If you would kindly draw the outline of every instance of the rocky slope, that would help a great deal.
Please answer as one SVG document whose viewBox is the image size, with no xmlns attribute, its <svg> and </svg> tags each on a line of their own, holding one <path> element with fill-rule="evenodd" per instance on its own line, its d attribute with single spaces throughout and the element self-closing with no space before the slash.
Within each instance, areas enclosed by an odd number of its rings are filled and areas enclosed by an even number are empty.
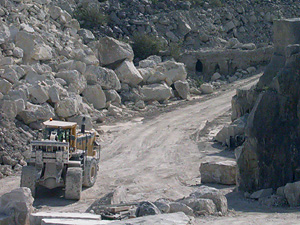
<svg viewBox="0 0 300 225">
<path fill-rule="evenodd" d="M 98 19 L 100 23 L 96 23 L 91 19 L 92 15 L 84 17 L 80 14 L 80 23 L 92 29 L 96 35 L 102 36 L 106 35 L 118 38 L 129 39 L 136 34 L 147 34 L 160 36 L 163 40 L 169 44 L 173 42 L 180 42 L 185 49 L 196 49 L 206 47 L 224 47 L 229 39 L 233 37 L 244 43 L 254 43 L 258 45 L 264 43 L 270 43 L 272 38 L 272 24 L 274 19 L 287 18 L 291 18 L 299 16 L 299 11 L 300 3 L 294 0 L 276 1 L 267 1 L 269 0 L 257 1 L 242 0 L 236 1 L 216 0 L 200 1 L 186 1 L 164 0 L 160 1 L 148 0 L 136 1 L 119 0 L 95 1 L 96 0 L 84 1 L 75 1 L 71 0 L 65 1 L 56 0 L 56 3 L 71 14 L 77 12 L 77 9 L 86 9 L 90 12 L 97 12 L 102 13 L 103 17 Z"/>
<path fill-rule="evenodd" d="M 249 113 L 245 129 L 246 140 L 243 146 L 237 150 L 237 159 L 240 176 L 239 183 L 241 190 L 248 191 L 253 191 L 265 188 L 277 188 L 299 180 L 299 139 L 299 85 L 300 57 L 299 53 L 300 35 L 299 31 L 300 23 L 299 19 L 277 21 L 274 25 L 275 35 L 274 33 L 275 53 L 270 63 L 266 69 L 258 84 L 254 89 L 249 90 L 237 91 L 238 95 L 233 99 L 233 119 L 245 115 Z"/>
</svg>

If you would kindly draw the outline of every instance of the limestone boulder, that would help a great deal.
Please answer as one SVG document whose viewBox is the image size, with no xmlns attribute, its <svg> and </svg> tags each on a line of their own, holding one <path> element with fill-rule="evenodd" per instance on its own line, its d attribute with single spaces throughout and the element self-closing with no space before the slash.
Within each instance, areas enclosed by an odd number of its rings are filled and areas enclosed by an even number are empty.
<svg viewBox="0 0 300 225">
<path fill-rule="evenodd" d="M 215 138 L 215 140 L 221 143 L 223 144 L 221 145 L 226 145 L 229 147 L 234 147 L 234 146 L 242 144 L 243 143 L 237 143 L 243 141 L 244 132 L 245 132 L 246 123 L 248 118 L 248 114 L 247 114 L 243 116 L 235 120 L 235 121 L 228 125 L 225 125 L 217 134 Z"/>
<path fill-rule="evenodd" d="M 68 97 L 64 98 L 56 103 L 55 106 L 55 111 L 58 116 L 62 118 L 66 118 L 74 116 L 78 114 L 79 112 L 79 103 L 78 99 L 76 95 L 71 95 Z"/>
<path fill-rule="evenodd" d="M 35 46 L 32 53 L 31 54 L 31 58 L 38 61 L 38 60 L 43 61 L 52 59 L 53 55 L 52 52 L 52 48 L 49 46 L 45 44 L 37 44 L 39 45 L 35 45 Z"/>
<path fill-rule="evenodd" d="M 207 215 L 212 215 L 216 213 L 217 211 L 216 205 L 214 203 L 211 199 L 197 198 L 189 197 L 178 201 L 188 206 L 192 209 L 193 209 L 194 213 L 198 214 Z"/>
<path fill-rule="evenodd" d="M 221 78 L 222 77 L 220 73 L 217 72 L 213 74 L 211 78 L 211 81 L 215 81 Z"/>
<path fill-rule="evenodd" d="M 224 215 L 228 212 L 228 208 L 227 199 L 218 189 L 206 186 L 201 186 L 198 190 L 191 194 L 190 197 L 194 198 L 198 198 L 211 199 L 214 203 L 216 205 L 217 211 L 222 213 Z"/>
<path fill-rule="evenodd" d="M 22 188 L 18 188 L 10 192 L 5 194 L 0 197 L 0 214 L 11 215 L 13 216 L 13 221 L 14 219 L 15 224 L 24 225 L 30 224 L 29 223 L 29 217 L 30 215 L 33 211 L 33 202 L 34 200 L 31 194 L 31 192 L 29 188 L 24 187 Z"/>
<path fill-rule="evenodd" d="M 0 77 L 0 92 L 3 94 L 7 94 L 12 87 L 12 84 L 8 81 L 4 79 L 1 79 Z"/>
<path fill-rule="evenodd" d="M 1 23 L 0 26 L 0 44 L 1 44 L 5 43 L 6 40 L 10 38 L 11 35 L 9 27 L 7 26 L 3 23 Z"/>
<path fill-rule="evenodd" d="M 183 99 L 187 99 L 189 95 L 189 85 L 187 81 L 183 81 L 179 80 L 174 83 L 175 89 L 180 97 Z"/>
<path fill-rule="evenodd" d="M 102 89 L 100 85 L 88 85 L 87 87 L 82 94 L 87 100 L 89 102 L 97 109 L 102 109 L 106 107 L 106 98 L 105 94 Z"/>
<path fill-rule="evenodd" d="M 170 201 L 165 199 L 158 199 L 158 200 L 153 203 L 153 204 L 157 206 L 161 213 L 169 213 L 170 209 Z"/>
<path fill-rule="evenodd" d="M 136 216 L 139 217 L 150 215 L 154 215 L 161 214 L 161 213 L 157 207 L 151 202 L 147 201 L 143 202 L 140 202 L 137 208 L 136 212 Z"/>
<path fill-rule="evenodd" d="M 149 68 L 139 68 L 138 70 L 140 74 L 143 78 L 143 83 L 152 83 L 150 82 L 152 81 L 148 82 L 147 82 L 149 78 L 154 76 L 155 72 L 155 69 L 151 68 L 147 67 Z M 157 80 L 160 81 L 160 79 Z M 153 83 L 155 83 L 155 82 L 151 82 Z"/>
<path fill-rule="evenodd" d="M 194 216 L 193 210 L 188 206 L 187 205 L 180 202 L 172 202 L 168 205 L 170 206 L 169 213 L 183 212 L 184 213 L 189 216 Z"/>
<path fill-rule="evenodd" d="M 270 197 L 273 193 L 273 189 L 271 188 L 267 188 L 269 189 L 262 189 L 251 194 L 250 197 L 250 198 L 258 200 L 256 199 L 260 199 L 266 197 Z"/>
<path fill-rule="evenodd" d="M 208 83 L 205 83 L 201 85 L 200 88 L 201 92 L 204 94 L 210 94 L 214 92 L 214 88 L 213 85 L 212 85 Z"/>
<path fill-rule="evenodd" d="M 76 70 L 69 70 L 65 71 L 61 71 L 56 74 L 56 77 L 64 79 L 67 83 L 69 92 L 73 92 L 77 94 L 81 94 L 87 86 L 87 82 L 85 77 Z"/>
<path fill-rule="evenodd" d="M 169 87 L 165 84 L 152 84 L 148 85 L 145 85 L 140 89 L 141 93 L 144 97 L 143 98 L 144 101 L 161 101 L 168 100 L 172 95 L 172 91 L 170 87 Z"/>
<path fill-rule="evenodd" d="M 204 183 L 216 183 L 228 185 L 236 184 L 236 162 L 234 161 L 223 161 L 219 162 L 209 162 L 201 163 L 200 169 L 201 177 L 201 181 Z"/>
<path fill-rule="evenodd" d="M 171 85 L 175 82 L 179 80 L 183 81 L 186 80 L 187 74 L 184 64 L 172 61 L 167 61 L 158 64 L 155 69 L 156 71 L 161 73 L 165 75 L 166 79 L 166 83 L 170 86 Z"/>
<path fill-rule="evenodd" d="M 49 98 L 48 89 L 49 88 L 45 86 L 40 84 L 37 84 L 37 85 L 30 87 L 28 91 L 29 93 L 29 97 L 31 102 L 35 104 L 40 104 L 45 103 Z"/>
<path fill-rule="evenodd" d="M 98 45 L 98 55 L 100 63 L 102 66 L 113 64 L 117 62 L 120 62 L 126 59 L 130 61 L 132 61 L 134 56 L 133 50 L 129 44 L 122 42 L 119 41 L 110 37 L 104 37 L 99 40 Z"/>
<path fill-rule="evenodd" d="M 110 69 L 98 66 L 94 66 L 92 65 L 87 67 L 85 74 L 84 74 L 86 78 L 89 85 L 99 84 L 104 90 L 111 89 L 117 90 L 121 89 L 121 86 L 120 81 L 118 77 L 114 71 Z"/>
<path fill-rule="evenodd" d="M 84 42 L 85 43 L 89 43 L 89 42 L 94 40 L 95 38 L 95 37 L 91 31 L 86 29 L 79 29 L 77 33 L 81 36 Z"/>
<path fill-rule="evenodd" d="M 1 101 L 0 102 L 0 111 L 3 111 L 9 118 L 14 119 L 16 117 L 17 113 L 17 106 L 15 101 L 11 100 L 3 100 Z"/>
<path fill-rule="evenodd" d="M 5 73 L 1 74 L 1 78 L 6 80 L 13 84 L 17 83 L 18 82 L 20 77 L 19 76 L 16 70 L 11 66 L 5 66 L 1 68 L 5 69 L 4 70 L 4 72 Z"/>
<path fill-rule="evenodd" d="M 70 116 L 67 120 L 71 122 L 76 122 L 78 125 L 80 127 L 82 123 L 84 117 L 85 119 L 85 129 L 87 130 L 91 130 L 93 128 L 93 124 L 91 116 L 87 114 L 86 115 L 84 114 L 80 114 L 82 115 L 78 115 L 71 117 Z"/>
<path fill-rule="evenodd" d="M 118 95 L 117 91 L 113 90 L 104 90 L 105 96 L 106 96 L 106 100 L 107 102 L 110 101 L 112 103 L 121 104 L 121 98 L 119 94 Z"/>
<path fill-rule="evenodd" d="M 300 181 L 292 183 L 290 183 L 286 184 L 284 188 L 284 195 L 287 200 L 289 205 L 292 207 L 296 207 L 300 205 Z"/>
<path fill-rule="evenodd" d="M 37 105 L 29 103 L 27 103 L 26 106 L 25 110 L 24 110 L 19 113 L 18 112 L 18 117 L 26 124 L 31 124 L 29 123 L 37 122 L 41 121 L 42 122 L 49 119 L 49 118 L 53 118 L 55 115 L 54 110 L 49 104 L 45 103 L 41 105 Z"/>
<path fill-rule="evenodd" d="M 115 71 L 118 77 L 121 82 L 126 83 L 132 86 L 135 86 L 140 83 L 143 79 L 139 72 L 134 65 L 132 61 L 125 60 L 125 61 L 121 63 L 121 65 L 116 68 Z"/>
</svg>

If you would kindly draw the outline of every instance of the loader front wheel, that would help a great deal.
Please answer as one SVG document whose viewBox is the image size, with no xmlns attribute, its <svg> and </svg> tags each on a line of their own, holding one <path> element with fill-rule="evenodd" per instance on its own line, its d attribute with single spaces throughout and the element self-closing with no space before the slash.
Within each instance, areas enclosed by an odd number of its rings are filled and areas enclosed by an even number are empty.
<svg viewBox="0 0 300 225">
<path fill-rule="evenodd" d="M 35 197 L 36 191 L 36 184 L 37 172 L 35 167 L 31 166 L 23 166 L 22 169 L 21 180 L 20 187 L 26 187 L 30 189 L 33 197 Z"/>
<path fill-rule="evenodd" d="M 97 160 L 91 157 L 87 157 L 84 168 L 83 186 L 88 187 L 92 187 L 94 184 L 96 180 L 97 176 L 98 169 Z"/>
<path fill-rule="evenodd" d="M 82 170 L 81 168 L 71 167 L 72 168 L 68 168 L 66 176 L 65 193 L 65 198 L 68 199 L 75 200 L 79 200 L 81 196 L 82 186 Z"/>
</svg>

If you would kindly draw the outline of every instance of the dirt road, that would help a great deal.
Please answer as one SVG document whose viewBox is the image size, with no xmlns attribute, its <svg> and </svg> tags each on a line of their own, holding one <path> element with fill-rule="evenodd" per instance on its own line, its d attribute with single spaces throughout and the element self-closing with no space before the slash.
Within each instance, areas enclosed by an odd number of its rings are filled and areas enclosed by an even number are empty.
<svg viewBox="0 0 300 225">
<path fill-rule="evenodd" d="M 238 81 L 230 85 L 227 90 L 221 91 L 214 95 L 204 97 L 201 99 L 193 101 L 186 106 L 177 108 L 170 112 L 163 113 L 156 117 L 151 119 L 143 118 L 137 118 L 129 122 L 112 125 L 100 126 L 104 132 L 103 137 L 103 148 L 101 158 L 101 163 L 97 181 L 94 187 L 84 190 L 82 196 L 82 200 L 77 202 L 64 200 L 62 189 L 50 190 L 42 189 L 38 190 L 38 197 L 35 201 L 35 207 L 41 210 L 48 210 L 73 211 L 84 212 L 93 201 L 116 189 L 121 190 L 126 193 L 121 196 L 123 200 L 129 202 L 145 200 L 156 200 L 159 198 L 164 198 L 177 199 L 190 194 L 196 186 L 190 184 L 196 184 L 199 176 L 199 167 L 201 160 L 211 157 L 222 150 L 213 148 L 208 144 L 204 142 L 199 144 L 192 140 L 192 135 L 198 130 L 204 127 L 208 122 L 212 122 L 229 111 L 231 106 L 231 99 L 234 94 L 237 87 L 251 87 L 257 80 L 259 75 L 247 79 Z M 0 180 L 0 194 L 5 193 L 19 186 L 19 177 L 9 177 L 4 179 Z M 217 222 L 218 218 L 213 218 L 211 222 Z M 204 222 L 199 219 L 198 222 Z"/>
</svg>

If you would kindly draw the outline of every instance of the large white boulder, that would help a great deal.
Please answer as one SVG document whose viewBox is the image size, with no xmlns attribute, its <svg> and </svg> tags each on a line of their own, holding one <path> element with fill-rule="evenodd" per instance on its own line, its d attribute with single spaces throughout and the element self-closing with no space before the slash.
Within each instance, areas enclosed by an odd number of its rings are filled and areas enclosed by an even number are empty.
<svg viewBox="0 0 300 225">
<path fill-rule="evenodd" d="M 210 94 L 214 92 L 214 88 L 213 85 L 212 85 L 208 83 L 205 83 L 201 85 L 200 88 L 201 92 L 204 94 Z"/>
<path fill-rule="evenodd" d="M 52 48 L 49 46 L 45 44 L 37 44 L 39 45 L 35 45 L 35 46 L 32 53 L 31 54 L 31 58 L 35 60 L 42 60 L 40 61 L 48 60 L 52 59 L 53 55 L 52 54 Z"/>
<path fill-rule="evenodd" d="M 202 212 L 202 214 L 206 214 L 211 215 L 217 212 L 217 210 L 216 206 L 212 200 L 211 199 L 197 198 L 192 197 L 188 197 L 178 201 L 190 207 L 196 213 Z"/>
<path fill-rule="evenodd" d="M 102 89 L 100 85 L 88 85 L 87 87 L 82 94 L 87 100 L 89 102 L 97 109 L 102 109 L 106 107 L 106 98 L 105 94 Z"/>
<path fill-rule="evenodd" d="M 148 85 L 144 85 L 141 89 L 141 93 L 144 97 L 143 98 L 144 101 L 161 101 L 168 100 L 172 95 L 172 89 L 165 84 L 152 84 Z"/>
<path fill-rule="evenodd" d="M 18 115 L 22 120 L 25 124 L 28 124 L 39 121 L 44 121 L 54 117 L 55 115 L 54 110 L 49 104 L 45 103 L 41 105 L 37 105 L 29 103 L 27 103 L 26 106 L 25 110 L 21 111 Z"/>
<path fill-rule="evenodd" d="M 231 161 L 227 160 L 229 161 L 211 162 L 207 162 L 201 163 L 200 170 L 201 177 L 201 181 L 204 183 L 216 183 L 223 184 L 227 185 L 236 184 L 236 163 L 235 161 Z"/>
<path fill-rule="evenodd" d="M 60 117 L 65 118 L 71 117 L 78 114 L 79 112 L 79 102 L 78 98 L 74 95 L 69 96 L 71 97 L 67 97 L 59 101 L 55 104 L 55 110 L 56 114 Z"/>
<path fill-rule="evenodd" d="M 228 209 L 227 199 L 218 189 L 211 187 L 205 186 L 201 186 L 198 190 L 191 194 L 190 197 L 195 198 L 199 198 L 210 199 L 213 201 L 217 208 L 217 211 L 221 212 L 224 216 L 227 213 Z"/>
<path fill-rule="evenodd" d="M 119 79 L 114 71 L 110 69 L 98 66 L 96 66 L 90 65 L 92 66 L 88 66 L 84 74 L 87 80 L 88 84 L 92 85 L 93 84 L 100 84 L 103 89 L 112 89 L 117 90 L 121 89 L 121 85 Z"/>
<path fill-rule="evenodd" d="M 9 38 L 11 34 L 8 26 L 7 26 L 3 23 L 1 23 L 0 26 L 0 44 L 6 43 L 4 42 Z"/>
<path fill-rule="evenodd" d="M 174 82 L 179 80 L 183 81 L 186 80 L 187 74 L 185 67 L 186 66 L 182 63 L 180 63 L 172 61 L 167 61 L 165 62 L 160 63 L 155 67 L 156 71 L 161 73 L 165 75 L 166 76 L 166 80 L 165 80 L 169 86 L 173 84 Z"/>
<path fill-rule="evenodd" d="M 230 139 L 237 137 L 239 135 L 244 135 L 244 134 L 246 123 L 248 116 L 246 115 L 235 120 L 235 121 L 228 125 L 225 125 L 218 133 L 215 138 L 215 140 L 221 143 L 223 144 L 221 145 L 226 145 L 230 147 Z"/>
<path fill-rule="evenodd" d="M 151 68 L 139 68 L 138 70 L 140 74 L 143 78 L 143 83 L 147 83 L 147 82 L 149 78 L 154 76 L 155 72 L 155 69 Z M 154 81 L 153 83 L 155 83 Z"/>
<path fill-rule="evenodd" d="M 125 60 L 125 61 L 121 63 L 121 65 L 116 68 L 115 71 L 118 77 L 121 82 L 126 83 L 130 85 L 134 86 L 140 83 L 143 79 L 139 72 L 134 65 L 132 61 Z"/>
<path fill-rule="evenodd" d="M 189 85 L 187 81 L 183 81 L 179 80 L 174 83 L 174 85 L 176 90 L 179 96 L 183 99 L 187 99 L 189 95 Z"/>
<path fill-rule="evenodd" d="M 64 79 L 67 83 L 69 92 L 73 92 L 77 94 L 81 94 L 84 90 L 86 88 L 87 84 L 86 78 L 76 70 L 67 70 L 65 71 L 61 71 L 56 74 L 56 77 Z"/>
<path fill-rule="evenodd" d="M 134 56 L 133 50 L 129 44 L 122 42 L 119 41 L 110 37 L 104 37 L 99 40 L 98 45 L 98 54 L 99 60 L 101 65 L 107 65 L 122 61 L 126 59 L 130 61 L 132 61 Z"/>
<path fill-rule="evenodd" d="M 284 195 L 287 200 L 289 205 L 292 207 L 296 207 L 300 205 L 300 181 L 293 183 L 289 183 L 285 185 L 284 190 Z"/>
<path fill-rule="evenodd" d="M 7 94 L 12 87 L 12 84 L 8 81 L 4 79 L 1 79 L 0 77 L 0 92 L 3 94 Z"/>
<path fill-rule="evenodd" d="M 16 117 L 17 113 L 17 106 L 15 101 L 11 100 L 3 100 L 1 101 L 0 102 L 0 111 L 3 111 L 9 118 L 14 119 Z"/>
<path fill-rule="evenodd" d="M 48 89 L 49 88 L 45 86 L 40 84 L 37 84 L 37 85 L 30 87 L 28 91 L 29 93 L 29 97 L 31 102 L 36 104 L 40 104 L 45 103 L 49 98 Z"/>
<path fill-rule="evenodd" d="M 22 188 L 18 188 L 10 192 L 5 194 L 0 197 L 0 214 L 10 215 L 12 216 L 15 223 L 14 224 L 22 225 L 26 225 L 29 224 L 29 217 L 30 215 L 33 211 L 33 202 L 34 200 L 31 194 L 31 192 L 29 188 L 23 187 Z"/>
</svg>

